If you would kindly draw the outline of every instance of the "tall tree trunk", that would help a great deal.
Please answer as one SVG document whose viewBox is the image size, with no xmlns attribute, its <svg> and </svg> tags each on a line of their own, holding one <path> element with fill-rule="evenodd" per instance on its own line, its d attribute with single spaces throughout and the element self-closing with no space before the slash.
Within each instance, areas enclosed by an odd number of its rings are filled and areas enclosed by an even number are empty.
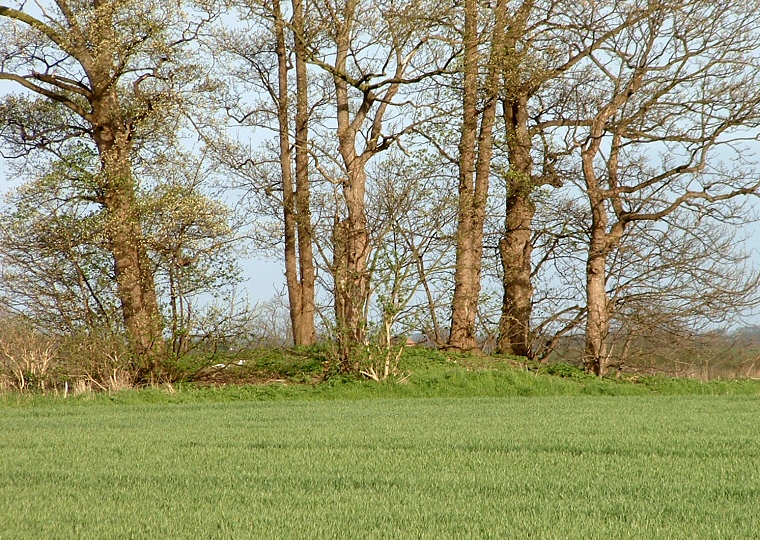
<svg viewBox="0 0 760 540">
<path fill-rule="evenodd" d="M 289 108 L 289 90 L 288 79 L 289 63 L 288 52 L 286 48 L 285 26 L 279 0 L 273 0 L 273 10 L 275 29 L 275 46 L 278 65 L 278 99 L 277 106 L 279 155 L 281 176 L 283 188 L 284 252 L 286 285 L 288 290 L 289 310 L 294 341 L 298 345 L 295 337 L 302 309 L 302 301 L 298 276 L 298 263 L 295 198 L 290 145 Z"/>
<path fill-rule="evenodd" d="M 601 109 L 592 122 L 587 139 L 581 152 L 581 164 L 591 215 L 590 243 L 588 247 L 586 273 L 587 314 L 584 364 L 586 371 L 601 376 L 605 374 L 607 357 L 606 340 L 609 333 L 609 322 L 611 315 L 611 306 L 607 297 L 606 287 L 607 283 L 606 266 L 607 258 L 613 249 L 618 246 L 628 222 L 622 218 L 623 209 L 615 194 L 617 187 L 618 161 L 620 153 L 622 136 L 620 131 L 615 131 L 609 143 L 610 147 L 606 162 L 608 172 L 607 181 L 609 189 L 604 189 L 595 171 L 595 158 L 599 155 L 608 121 L 640 87 L 646 71 L 641 69 L 635 73 L 626 86 L 618 93 Z M 610 226 L 607 204 L 617 209 L 618 219 Z"/>
<path fill-rule="evenodd" d="M 288 76 L 289 66 L 289 56 L 286 44 L 285 25 L 279 0 L 273 0 L 273 11 L 275 22 L 275 41 L 278 64 L 278 106 L 279 152 L 283 191 L 284 245 L 285 272 L 294 345 L 312 345 L 315 339 L 314 316 L 314 277 L 309 228 L 303 221 L 309 219 L 309 215 L 300 215 L 305 203 L 308 209 L 309 199 L 308 170 L 304 162 L 305 154 L 307 122 L 303 115 L 306 81 L 301 57 L 301 73 L 297 73 L 296 172 L 296 183 L 293 178 L 293 166 L 290 143 L 290 129 L 289 118 L 290 106 Z M 303 22 L 299 15 L 302 8 L 294 1 L 294 21 Z M 296 44 L 301 43 L 302 35 L 297 35 Z M 302 179 L 306 174 L 306 186 Z"/>
<path fill-rule="evenodd" d="M 606 290 L 607 280 L 607 258 L 622 236 L 625 226 L 623 222 L 619 220 L 608 230 L 610 223 L 607 207 L 609 192 L 602 187 L 594 169 L 594 159 L 601 145 L 601 134 L 604 126 L 603 120 L 599 120 L 592 126 L 590 141 L 583 150 L 581 157 L 583 174 L 586 185 L 586 191 L 591 211 L 590 237 L 587 255 L 586 274 L 586 289 L 587 311 L 585 345 L 583 359 L 586 372 L 601 376 L 605 375 L 607 356 L 607 338 L 609 333 L 610 307 Z M 613 137 L 611 161 L 615 161 L 619 147 L 616 142 L 617 137 Z"/>
<path fill-rule="evenodd" d="M 587 314 L 585 347 L 584 354 L 584 365 L 587 372 L 600 376 L 604 375 L 606 367 L 605 362 L 607 357 L 606 340 L 609 330 L 609 317 L 608 302 L 606 290 L 606 275 L 607 241 L 603 224 L 594 219 L 586 267 Z"/>
<path fill-rule="evenodd" d="M 503 284 L 504 292 L 497 344 L 497 352 L 528 357 L 532 356 L 530 325 L 533 289 L 531 280 L 532 222 L 535 212 L 531 194 L 535 186 L 532 176 L 531 140 L 528 128 L 528 96 L 523 94 L 504 104 L 510 167 L 507 185 L 505 232 L 498 245 L 503 272 Z"/>
<path fill-rule="evenodd" d="M 495 10 L 496 19 L 491 36 L 491 45 L 485 84 L 485 102 L 480 118 L 480 128 L 478 132 L 478 115 L 477 111 L 479 59 L 478 46 L 478 3 L 474 0 L 465 0 L 463 115 L 459 147 L 459 199 L 455 278 L 455 287 L 452 302 L 451 330 L 448 346 L 460 350 L 470 350 L 478 347 L 475 325 L 481 287 L 483 237 L 493 149 L 492 135 L 496 112 L 501 63 L 504 44 L 503 37 L 506 24 L 506 0 L 498 0 Z"/>
<path fill-rule="evenodd" d="M 129 135 L 117 126 L 96 122 L 93 136 L 99 150 L 102 167 L 102 201 L 107 213 L 107 239 L 113 256 L 118 298 L 120 302 L 126 331 L 135 352 L 141 359 L 142 377 L 154 374 L 164 352 L 163 324 L 158 305 L 151 262 L 144 242 L 131 167 Z"/>
<path fill-rule="evenodd" d="M 389 107 L 395 107 L 394 99 L 401 85 L 413 83 L 415 79 L 405 80 L 405 73 L 420 44 L 408 50 L 410 36 L 395 31 L 395 23 L 388 19 L 383 9 L 378 10 L 378 16 L 384 19 L 385 31 L 394 37 L 372 51 L 368 66 L 360 66 L 365 55 L 363 17 L 369 16 L 362 5 L 362 12 L 358 16 L 359 0 L 346 0 L 339 11 L 332 5 L 325 10 L 329 13 L 328 34 L 334 41 L 334 63 L 328 65 L 323 58 L 313 55 L 308 59 L 329 73 L 334 83 L 338 149 L 342 168 L 342 178 L 332 180 L 342 191 L 335 213 L 332 235 L 334 298 L 336 329 L 342 369 L 353 369 L 352 353 L 356 346 L 364 344 L 370 291 L 369 259 L 371 248 L 365 201 L 367 175 L 366 166 L 370 159 L 394 145 L 405 129 L 392 134 L 385 133 L 384 115 Z M 383 68 L 394 72 L 388 75 L 374 72 L 380 61 L 375 55 L 387 47 L 387 59 Z M 364 74 L 357 79 L 356 71 Z M 360 45 L 353 43 L 354 39 L 359 39 Z"/>
<path fill-rule="evenodd" d="M 102 201 L 108 216 L 106 230 L 110 249 L 113 255 L 118 297 L 121 305 L 126 332 L 132 346 L 140 361 L 140 378 L 148 378 L 157 374 L 165 349 L 163 338 L 163 322 L 158 305 L 152 263 L 149 258 L 140 222 L 135 180 L 132 174 L 133 120 L 126 116 L 118 92 L 118 87 L 112 77 L 117 70 L 115 64 L 120 52 L 113 49 L 117 41 L 112 22 L 117 3 L 105 3 L 99 12 L 99 18 L 95 25 L 93 56 L 84 55 L 80 62 L 88 76 L 92 89 L 90 101 L 91 111 L 92 137 L 97 147 L 101 163 Z"/>
<path fill-rule="evenodd" d="M 587 372 L 602 376 L 606 373 L 608 357 L 607 340 L 613 310 L 607 294 L 607 258 L 619 244 L 628 225 L 626 220 L 618 218 L 611 223 L 607 204 L 617 207 L 618 215 L 623 215 L 623 208 L 613 195 L 615 190 L 619 155 L 621 146 L 620 133 L 615 133 L 611 139 L 609 153 L 607 159 L 609 189 L 602 189 L 593 168 L 593 157 L 599 149 L 599 137 L 587 147 L 582 156 L 583 173 L 586 181 L 586 189 L 591 211 L 591 227 L 586 266 L 586 287 L 587 305 L 586 338 L 584 352 L 584 365 Z M 596 133 L 600 132 L 600 123 L 596 123 Z"/>
<path fill-rule="evenodd" d="M 533 287 L 531 279 L 532 231 L 531 227 L 535 209 L 528 193 L 508 194 L 507 201 L 507 216 L 505 222 L 505 232 L 499 243 L 499 250 L 503 273 L 503 286 L 504 290 L 496 352 L 532 358 L 531 316 Z"/>
<path fill-rule="evenodd" d="M 480 287 L 480 276 L 481 262 L 477 247 L 479 238 L 482 251 L 482 228 L 479 235 L 476 215 L 478 210 L 474 182 L 478 120 L 477 108 L 479 55 L 478 50 L 478 3 L 474 0 L 465 0 L 463 84 L 463 113 L 459 145 L 459 201 L 456 245 L 455 284 L 452 303 L 451 330 L 448 343 L 450 347 L 467 350 L 477 347 L 475 325 Z"/>
<path fill-rule="evenodd" d="M 606 262 L 612 243 L 607 230 L 609 222 L 606 206 L 605 192 L 599 182 L 594 167 L 594 158 L 601 144 L 601 137 L 597 136 L 588 143 L 581 156 L 583 173 L 586 185 L 586 193 L 591 208 L 590 240 L 587 253 L 586 280 L 587 311 L 585 345 L 583 359 L 586 372 L 602 376 L 605 370 L 606 350 L 606 340 L 609 330 L 609 314 L 606 287 Z M 592 136 L 601 134 L 603 126 L 601 121 L 595 124 L 591 131 Z"/>
<path fill-rule="evenodd" d="M 42 18 L 38 19 L 27 13 L 0 6 L 0 17 L 20 22 L 33 32 L 27 45 L 21 44 L 16 52 L 23 58 L 34 58 L 47 69 L 45 73 L 36 73 L 32 64 L 29 74 L 22 76 L 0 70 L 0 78 L 15 80 L 31 91 L 61 104 L 80 117 L 97 148 L 100 161 L 97 201 L 105 210 L 106 219 L 105 236 L 113 258 L 117 297 L 121 305 L 124 326 L 128 339 L 141 364 L 139 377 L 155 376 L 166 349 L 163 339 L 163 324 L 156 293 L 153 268 L 143 235 L 136 183 L 132 173 L 134 126 L 154 113 L 150 101 L 141 99 L 140 84 L 151 76 L 149 54 L 140 51 L 143 40 L 135 42 L 135 50 L 123 50 L 127 31 L 117 20 L 125 15 L 123 3 L 109 0 L 77 2 L 57 0 L 57 16 L 42 9 Z M 137 71 L 133 62 L 135 55 L 145 61 Z M 121 77 L 135 75 L 136 71 L 144 73 L 128 82 Z M 150 32 L 143 37 L 148 41 L 154 37 Z M 49 141 L 43 139 L 39 147 L 45 147 Z M 58 60 L 52 65 L 49 59 L 54 57 Z M 132 95 L 125 98 L 120 92 Z M 56 69 L 56 65 L 69 67 Z"/>
<path fill-rule="evenodd" d="M 365 208 L 366 174 L 365 165 L 374 152 L 368 150 L 359 155 L 356 148 L 358 130 L 371 104 L 368 93 L 352 121 L 350 114 L 350 103 L 347 81 L 338 74 L 347 73 L 347 62 L 353 29 L 357 0 L 348 0 L 345 5 L 342 19 L 336 31 L 336 51 L 335 66 L 337 74 L 332 75 L 336 92 L 338 149 L 344 166 L 345 177 L 342 187 L 346 213 L 344 218 L 337 216 L 333 229 L 333 242 L 334 260 L 333 265 L 335 314 L 342 369 L 351 369 L 350 362 L 354 346 L 364 343 L 366 327 L 366 307 L 369 295 L 369 277 L 368 260 L 370 249 L 370 241 Z"/>
<path fill-rule="evenodd" d="M 295 152 L 296 199 L 295 203 L 298 241 L 300 280 L 300 309 L 297 322 L 293 329 L 295 345 L 313 345 L 316 341 L 315 316 L 315 272 L 311 231 L 310 192 L 308 134 L 309 108 L 308 103 L 308 87 L 305 43 L 304 0 L 293 0 L 293 26 L 295 35 L 294 46 L 296 78 Z"/>
<path fill-rule="evenodd" d="M 370 249 L 364 201 L 364 190 L 366 179 L 363 164 L 355 160 L 355 168 L 349 170 L 349 178 L 344 187 L 344 195 L 348 214 L 346 218 L 337 220 L 333 230 L 335 297 L 335 310 L 339 344 L 344 368 L 349 368 L 348 364 L 355 345 L 364 343 L 366 327 L 366 306 L 368 301 L 370 280 L 367 263 Z"/>
</svg>

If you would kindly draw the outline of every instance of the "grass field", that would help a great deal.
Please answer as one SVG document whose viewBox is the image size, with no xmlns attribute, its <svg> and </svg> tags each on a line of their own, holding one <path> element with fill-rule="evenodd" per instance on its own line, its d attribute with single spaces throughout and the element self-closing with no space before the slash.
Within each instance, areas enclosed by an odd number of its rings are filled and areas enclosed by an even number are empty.
<svg viewBox="0 0 760 540">
<path fill-rule="evenodd" d="M 542 397 L 248 401 L 177 403 L 82 402 L 46 402 L 37 405 L 0 407 L 0 539 L 25 538 L 469 538 L 758 538 L 760 529 L 760 399 L 753 396 L 648 396 L 560 396 Z"/>
</svg>

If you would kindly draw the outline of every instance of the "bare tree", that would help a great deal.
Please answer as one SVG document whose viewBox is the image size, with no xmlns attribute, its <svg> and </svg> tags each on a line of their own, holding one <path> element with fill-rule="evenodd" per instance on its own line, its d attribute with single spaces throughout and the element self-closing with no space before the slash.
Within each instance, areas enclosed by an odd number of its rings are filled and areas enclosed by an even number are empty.
<svg viewBox="0 0 760 540">
<path fill-rule="evenodd" d="M 242 191 L 249 212 L 258 229 L 256 243 L 267 252 L 275 246 L 282 249 L 291 322 L 291 334 L 296 345 L 312 345 L 315 341 L 315 279 L 310 201 L 311 197 L 311 176 L 309 168 L 309 135 L 310 97 L 303 41 L 308 39 L 305 26 L 303 1 L 297 0 L 284 6 L 280 1 L 240 3 L 234 6 L 246 28 L 219 28 L 216 38 L 218 57 L 226 59 L 224 72 L 234 78 L 221 102 L 234 134 L 220 137 L 212 143 L 217 158 L 228 169 L 231 179 L 226 186 L 233 191 Z M 265 140 L 260 147 L 237 142 L 241 128 L 275 131 L 276 141 Z M 292 65 L 295 65 L 295 100 L 293 94 Z"/>
<path fill-rule="evenodd" d="M 418 155 L 391 151 L 370 173 L 371 182 L 368 193 L 368 207 L 371 241 L 375 247 L 369 264 L 372 280 L 370 321 L 380 321 L 381 343 L 389 344 L 393 335 L 405 336 L 418 331 L 432 344 L 444 345 L 446 341 L 446 330 L 441 324 L 444 309 L 450 306 L 450 276 L 455 261 L 452 255 L 455 235 L 454 227 L 456 212 L 455 177 L 439 170 L 437 161 L 428 162 L 429 153 L 421 151 Z"/>
<path fill-rule="evenodd" d="M 257 4 L 243 17 L 261 22 L 255 40 L 239 34 L 233 52 L 252 73 L 239 69 L 236 75 L 253 85 L 260 95 L 238 96 L 234 109 L 247 110 L 237 118 L 245 123 L 274 129 L 278 132 L 277 159 L 281 181 L 277 180 L 265 152 L 250 161 L 240 152 L 236 174 L 243 174 L 266 196 L 277 200 L 280 181 L 284 192 L 280 203 L 283 213 L 286 276 L 294 315 L 305 309 L 313 315 L 315 270 L 306 263 L 314 243 L 333 281 L 329 287 L 333 295 L 334 323 L 344 366 L 353 346 L 365 340 L 370 279 L 368 264 L 372 249 L 366 209 L 367 176 L 371 160 L 397 143 L 402 135 L 419 122 L 420 109 L 416 109 L 405 91 L 444 69 L 450 54 L 440 62 L 428 49 L 424 8 L 419 2 L 396 2 L 380 5 L 350 0 L 343 2 L 294 3 L 286 7 L 276 2 Z M 289 76 L 292 60 L 295 64 L 295 119 L 293 123 L 291 80 Z M 323 191 L 314 196 L 315 170 L 319 177 L 316 189 Z M 312 217 L 314 207 L 319 213 Z"/>
<path fill-rule="evenodd" d="M 364 344 L 370 288 L 370 274 L 368 263 L 373 248 L 368 227 L 366 202 L 368 165 L 373 158 L 389 149 L 422 120 L 420 104 L 409 101 L 415 87 L 446 70 L 453 57 L 450 51 L 432 50 L 426 31 L 431 25 L 424 2 L 393 2 L 377 5 L 356 0 L 315 2 L 314 8 L 317 14 L 321 41 L 309 50 L 309 63 L 321 69 L 332 82 L 330 116 L 334 115 L 334 140 L 327 136 L 319 153 L 319 169 L 336 189 L 336 204 L 330 246 L 336 331 L 343 368 L 351 366 L 349 359 L 356 344 Z M 323 126 L 323 136 L 333 127 Z M 337 157 L 332 150 L 337 138 Z"/>
<path fill-rule="evenodd" d="M 722 346 L 716 346 L 715 335 L 724 329 L 742 322 L 742 317 L 758 305 L 758 272 L 748 264 L 748 255 L 741 249 L 742 241 L 736 231 L 751 215 L 737 205 L 735 219 L 731 223 L 695 212 L 685 207 L 671 213 L 665 221 L 639 221 L 629 228 L 618 247 L 609 257 L 607 291 L 609 299 L 610 329 L 608 333 L 605 363 L 607 367 L 627 367 L 640 362 L 643 354 L 676 367 L 675 361 L 694 361 L 701 356 L 720 354 L 732 346 L 731 340 L 725 339 Z"/>
<path fill-rule="evenodd" d="M 577 83 L 567 76 L 593 52 L 602 48 L 628 27 L 649 17 L 659 7 L 652 3 L 635 3 L 599 2 L 592 7 L 572 2 L 546 2 L 539 0 L 526 0 L 512 6 L 502 44 L 504 48 L 500 94 L 503 134 L 497 142 L 497 159 L 507 157 L 501 174 L 507 185 L 504 225 L 498 248 L 502 269 L 503 297 L 497 346 L 499 352 L 530 357 L 535 355 L 532 322 L 534 285 L 533 244 L 535 233 L 532 223 L 536 215 L 535 195 L 538 189 L 558 188 L 564 180 L 558 165 L 563 150 L 546 134 L 546 130 L 574 116 L 566 107 L 568 93 Z"/>
<path fill-rule="evenodd" d="M 583 95 L 579 95 L 578 112 L 589 111 L 588 121 L 579 121 L 567 134 L 567 141 L 577 152 L 591 221 L 586 266 L 587 317 L 584 362 L 588 371 L 603 375 L 608 359 L 607 339 L 615 306 L 608 293 L 610 256 L 621 249 L 621 242 L 630 228 L 641 222 L 660 222 L 684 211 L 692 212 L 696 221 L 707 218 L 729 221 L 742 217 L 740 207 L 733 202 L 744 196 L 756 194 L 760 184 L 746 157 L 746 144 L 754 139 L 751 131 L 758 126 L 760 97 L 756 91 L 760 71 L 752 59 L 760 44 L 759 19 L 757 5 L 684 0 L 658 3 L 658 10 L 645 20 L 627 26 L 625 30 L 592 54 L 577 75 L 586 77 L 593 72 Z"/>
</svg>

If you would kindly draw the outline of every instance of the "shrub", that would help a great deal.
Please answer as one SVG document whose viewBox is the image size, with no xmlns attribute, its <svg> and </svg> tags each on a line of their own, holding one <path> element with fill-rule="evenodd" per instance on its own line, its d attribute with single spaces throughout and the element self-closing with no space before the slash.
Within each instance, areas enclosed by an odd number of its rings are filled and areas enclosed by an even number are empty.
<svg viewBox="0 0 760 540">
<path fill-rule="evenodd" d="M 34 330 L 27 322 L 19 318 L 4 318 L 0 323 L 0 390 L 11 389 L 22 391 L 37 389 L 43 391 L 54 387 L 58 376 L 59 358 L 57 340 Z"/>
<path fill-rule="evenodd" d="M 587 377 L 587 375 L 582 368 L 563 362 L 559 362 L 547 365 L 539 370 L 542 372 L 551 375 L 558 376 L 562 378 L 570 378 Z"/>
</svg>

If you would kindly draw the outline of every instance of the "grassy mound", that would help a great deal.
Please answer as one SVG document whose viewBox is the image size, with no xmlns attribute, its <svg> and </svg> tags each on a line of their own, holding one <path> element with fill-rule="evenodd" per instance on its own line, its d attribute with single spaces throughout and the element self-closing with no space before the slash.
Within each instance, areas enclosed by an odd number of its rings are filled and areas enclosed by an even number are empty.
<svg viewBox="0 0 760 540">
<path fill-rule="evenodd" d="M 760 395 L 760 381 L 748 379 L 731 379 L 703 382 L 693 379 L 652 376 L 626 375 L 601 379 L 584 373 L 581 369 L 565 364 L 529 367 L 516 358 L 453 354 L 423 349 L 409 349 L 400 359 L 396 375 L 380 383 L 363 377 L 351 377 L 334 374 L 324 377 L 324 351 L 306 350 L 274 351 L 270 350 L 248 351 L 234 356 L 186 359 L 185 371 L 194 375 L 176 384 L 110 392 L 87 392 L 77 395 L 61 392 L 0 394 L 0 407 L 53 405 L 63 401 L 72 404 L 122 403 L 127 404 L 152 403 L 185 403 L 288 400 L 327 400 L 379 398 L 593 396 L 652 395 Z"/>
</svg>

